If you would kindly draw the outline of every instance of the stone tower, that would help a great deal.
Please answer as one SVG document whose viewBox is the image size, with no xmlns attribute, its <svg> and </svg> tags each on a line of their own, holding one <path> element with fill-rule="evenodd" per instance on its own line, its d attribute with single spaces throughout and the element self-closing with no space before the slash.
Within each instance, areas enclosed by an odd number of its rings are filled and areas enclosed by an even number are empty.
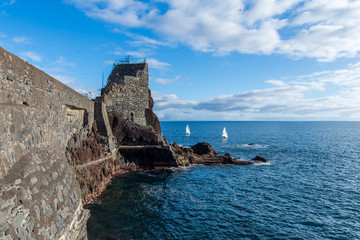
<svg viewBox="0 0 360 240">
<path fill-rule="evenodd" d="M 125 118 L 140 125 L 147 125 L 146 114 L 146 109 L 153 108 L 149 104 L 150 94 L 149 96 L 148 82 L 148 63 L 137 63 L 135 64 L 119 64 L 115 66 L 110 75 L 106 87 L 102 89 L 101 94 L 106 107 L 107 112 L 114 111 L 120 114 Z"/>
</svg>

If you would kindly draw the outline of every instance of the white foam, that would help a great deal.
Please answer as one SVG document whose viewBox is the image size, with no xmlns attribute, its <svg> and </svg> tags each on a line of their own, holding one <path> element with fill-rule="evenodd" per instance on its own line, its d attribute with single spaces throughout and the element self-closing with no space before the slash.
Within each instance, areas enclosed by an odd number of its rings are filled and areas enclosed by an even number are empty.
<svg viewBox="0 0 360 240">
<path fill-rule="evenodd" d="M 269 162 L 254 162 L 254 165 L 271 165 L 271 164 L 270 160 Z"/>
<path fill-rule="evenodd" d="M 269 148 L 270 146 L 270 145 L 254 144 L 238 144 L 240 145 L 236 145 L 236 147 L 247 148 L 254 148 L 258 149 L 263 148 Z"/>
<path fill-rule="evenodd" d="M 98 204 L 98 205 L 102 204 L 102 201 L 96 198 L 95 198 L 91 200 L 86 204 Z"/>
</svg>

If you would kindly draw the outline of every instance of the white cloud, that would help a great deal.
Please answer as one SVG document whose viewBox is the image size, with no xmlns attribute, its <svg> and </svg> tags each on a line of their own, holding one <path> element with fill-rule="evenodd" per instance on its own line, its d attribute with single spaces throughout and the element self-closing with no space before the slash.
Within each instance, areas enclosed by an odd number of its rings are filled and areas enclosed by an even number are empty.
<svg viewBox="0 0 360 240">
<path fill-rule="evenodd" d="M 155 102 L 155 112 L 160 113 L 161 119 L 172 120 L 183 120 L 187 119 L 198 120 L 360 120 L 360 63 L 350 65 L 345 69 L 332 71 L 316 72 L 312 74 L 297 77 L 289 79 L 285 82 L 284 80 L 271 80 L 265 81 L 275 86 L 274 87 L 243 92 L 230 95 L 218 96 L 205 100 L 198 101 L 184 100 L 174 94 L 162 94 L 157 91 L 154 98 Z M 323 91 L 331 89 L 333 91 Z"/>
<path fill-rule="evenodd" d="M 360 49 L 358 42 L 360 35 L 360 1 L 346 0 L 257 0 L 253 1 L 213 0 L 188 0 L 178 1 L 172 0 L 150 1 L 142 2 L 134 0 L 117 1 L 113 0 L 96 1 L 74 0 L 67 0 L 68 3 L 73 4 L 88 16 L 121 26 L 133 28 L 146 28 L 152 30 L 169 42 L 179 42 L 185 44 L 198 51 L 209 52 L 220 55 L 232 52 L 264 54 L 280 53 L 292 56 L 296 58 L 310 57 L 323 61 L 332 61 L 338 58 L 350 58 L 358 56 Z M 134 42 L 156 45 L 163 45 L 164 41 L 157 40 L 139 36 Z"/>
<path fill-rule="evenodd" d="M 140 58 L 144 58 L 146 55 L 144 51 L 127 51 L 117 50 L 113 52 L 114 55 L 123 56 L 128 56 L 128 55 L 132 57 Z"/>
<path fill-rule="evenodd" d="M 152 96 L 154 100 L 156 110 L 159 110 L 173 108 L 190 108 L 196 105 L 197 103 L 196 101 L 186 100 L 181 99 L 177 96 L 174 94 L 164 94 L 160 92 L 156 91 L 152 91 Z"/>
<path fill-rule="evenodd" d="M 266 83 L 272 84 L 272 85 L 281 87 L 282 86 L 286 85 L 285 84 L 283 81 L 277 80 L 267 80 Z"/>
<path fill-rule="evenodd" d="M 57 60 L 56 59 L 56 64 L 64 67 L 69 67 L 74 68 L 76 65 L 76 63 L 67 61 L 63 56 L 59 56 Z"/>
<path fill-rule="evenodd" d="M 156 79 L 155 82 L 160 84 L 165 85 L 170 83 L 174 83 L 176 81 L 180 79 L 180 75 L 176 76 L 176 77 L 171 79 L 159 78 Z"/>
<path fill-rule="evenodd" d="M 159 60 L 152 58 L 147 58 L 146 61 L 148 64 L 150 68 L 152 68 L 160 70 L 167 70 L 171 65 L 168 63 L 159 61 Z"/>
<path fill-rule="evenodd" d="M 23 36 L 19 37 L 13 37 L 13 39 L 12 40 L 16 43 L 24 43 L 29 41 L 29 39 L 27 37 Z"/>
<path fill-rule="evenodd" d="M 0 6 L 3 7 L 7 5 L 12 5 L 17 1 L 15 0 L 11 0 L 7 1 L 4 1 L 2 5 Z"/>
<path fill-rule="evenodd" d="M 112 60 L 106 60 L 103 62 L 107 65 L 113 65 L 114 63 L 114 61 Z"/>
<path fill-rule="evenodd" d="M 61 67 L 41 67 L 42 70 L 47 73 L 53 73 L 66 72 L 66 69 L 65 69 Z"/>
<path fill-rule="evenodd" d="M 0 32 L 0 38 L 7 38 L 7 35 L 3 33 Z"/>
<path fill-rule="evenodd" d="M 126 35 L 134 39 L 135 40 L 130 41 L 130 45 L 131 44 L 135 46 L 148 46 L 152 47 L 161 46 L 169 46 L 171 45 L 167 42 L 161 41 L 155 39 L 140 35 L 131 33 L 126 33 Z"/>
<path fill-rule="evenodd" d="M 23 58 L 32 60 L 32 61 L 36 62 L 40 62 L 42 61 L 42 57 L 36 53 L 32 51 L 24 51 L 26 52 L 21 52 L 20 54 Z"/>
<path fill-rule="evenodd" d="M 51 76 L 78 92 L 82 94 L 84 94 L 84 93 L 88 95 L 89 94 L 91 98 L 96 98 L 94 97 L 99 96 L 99 92 L 95 89 L 86 85 L 79 84 L 76 82 L 78 82 L 76 78 L 67 75 L 55 74 L 51 74 Z"/>
<path fill-rule="evenodd" d="M 70 76 L 65 75 L 53 74 L 52 75 L 53 77 L 63 83 L 68 85 L 69 84 L 75 83 L 76 81 L 76 79 Z"/>
</svg>

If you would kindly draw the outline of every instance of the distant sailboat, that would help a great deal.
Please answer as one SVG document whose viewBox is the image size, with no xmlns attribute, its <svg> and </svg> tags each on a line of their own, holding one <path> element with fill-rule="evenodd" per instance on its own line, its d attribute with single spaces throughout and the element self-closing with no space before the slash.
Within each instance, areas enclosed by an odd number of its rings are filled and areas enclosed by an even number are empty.
<svg viewBox="0 0 360 240">
<path fill-rule="evenodd" d="M 188 124 L 186 127 L 186 135 L 189 136 L 191 135 L 190 128 Z"/>
<path fill-rule="evenodd" d="M 226 127 L 224 127 L 223 131 L 222 136 L 224 139 L 228 139 L 228 135 L 226 129 Z"/>
</svg>

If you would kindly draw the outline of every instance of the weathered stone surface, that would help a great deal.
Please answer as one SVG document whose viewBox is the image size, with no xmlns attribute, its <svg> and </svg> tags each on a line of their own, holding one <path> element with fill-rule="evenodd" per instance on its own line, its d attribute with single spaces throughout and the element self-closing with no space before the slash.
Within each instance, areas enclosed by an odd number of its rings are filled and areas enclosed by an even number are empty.
<svg viewBox="0 0 360 240">
<path fill-rule="evenodd" d="M 22 222 L 25 220 L 25 216 L 23 212 L 18 212 L 12 222 L 13 227 L 16 228 L 20 226 L 21 226 Z"/>
<path fill-rule="evenodd" d="M 23 227 L 18 227 L 16 230 L 17 235 L 19 240 L 26 240 L 28 235 L 29 235 L 28 231 Z"/>
<path fill-rule="evenodd" d="M 102 101 L 106 104 L 107 112 L 114 111 L 118 113 L 121 113 L 124 118 L 141 125 L 146 125 L 145 113 L 145 109 L 149 108 L 148 93 L 148 65 L 144 62 L 139 64 L 124 64 L 116 65 L 108 79 L 108 84 L 101 91 Z"/>
<path fill-rule="evenodd" d="M 16 163 L 16 168 L 10 170 L 8 175 L 0 181 L 3 190 L 0 195 L 0 227 L 0 239 L 6 239 L 5 237 L 9 236 L 15 239 L 33 239 L 59 239 L 59 230 L 63 234 L 67 234 L 68 239 L 84 234 L 81 230 L 71 229 L 71 222 L 78 222 L 78 212 L 85 212 L 86 217 L 89 214 L 82 207 L 82 202 L 80 196 L 80 188 L 77 181 L 71 179 L 75 179 L 74 172 L 69 165 L 63 165 L 64 154 L 55 151 L 51 152 L 44 150 L 36 150 L 25 155 L 20 161 Z M 12 185 L 17 176 L 22 174 L 23 170 L 27 170 L 29 161 L 36 169 L 36 164 L 51 166 L 48 173 L 43 173 L 40 168 L 23 179 L 21 183 L 15 187 Z M 67 192 L 67 199 L 62 203 L 54 204 L 58 201 L 56 191 L 59 185 L 62 193 Z M 47 180 L 50 176 L 52 182 L 46 186 L 40 181 L 30 182 L 36 176 L 41 179 L 43 178 Z M 49 172 L 55 172 L 58 174 L 58 168 L 63 168 L 62 174 L 58 175 L 55 183 Z M 61 212 L 66 219 L 58 219 L 56 214 Z M 78 224 L 84 224 L 86 227 L 86 220 L 82 219 Z M 38 188 L 42 189 L 40 194 L 35 194 Z M 17 203 L 22 203 L 19 206 L 13 207 Z M 78 210 L 73 207 L 78 205 Z M 58 227 L 57 223 L 60 223 Z"/>
<path fill-rule="evenodd" d="M 145 126 L 141 126 L 130 121 L 126 120 L 116 112 L 112 111 L 113 112 L 109 112 L 109 121 L 114 135 L 119 145 L 164 145 L 164 139 L 157 134 L 149 127 Z"/>
<path fill-rule="evenodd" d="M 34 207 L 35 212 L 36 212 L 37 219 L 39 222 L 41 218 L 40 217 L 40 209 L 36 204 Z"/>
<path fill-rule="evenodd" d="M 35 176 L 30 179 L 31 183 L 31 184 L 35 184 L 37 181 L 37 177 Z M 34 170 L 34 172 L 35 172 L 35 171 Z"/>
<path fill-rule="evenodd" d="M 51 205 L 47 203 L 44 203 L 42 206 L 43 213 L 48 216 L 50 216 L 54 213 L 53 212 Z"/>
<path fill-rule="evenodd" d="M 157 116 L 156 115 L 153 111 L 154 102 L 152 97 L 151 95 L 151 91 L 149 88 L 148 92 L 149 91 L 148 95 L 149 99 L 149 106 L 145 111 L 146 124 L 152 126 L 153 130 L 158 134 L 161 134 L 161 126 Z"/>
<path fill-rule="evenodd" d="M 0 116 L 0 128 L 2 132 L 0 135 L 1 148 L 0 153 L 0 177 L 1 179 L 25 153 L 30 149 L 42 147 L 55 147 L 64 150 L 70 137 L 74 130 L 82 128 L 86 122 L 92 125 L 93 117 L 93 102 L 30 64 L 0 48 L 0 103 L 1 107 Z M 9 62 L 9 56 L 12 56 L 13 61 Z M 30 169 L 29 173 L 34 170 Z"/>
<path fill-rule="evenodd" d="M 106 152 L 102 143 L 105 141 L 103 136 L 98 133 L 96 123 L 94 123 L 91 129 L 81 129 L 78 133 L 74 133 L 68 143 L 66 151 L 67 160 L 68 160 L 70 164 L 74 166 L 83 164 L 104 157 L 104 153 Z"/>
</svg>

